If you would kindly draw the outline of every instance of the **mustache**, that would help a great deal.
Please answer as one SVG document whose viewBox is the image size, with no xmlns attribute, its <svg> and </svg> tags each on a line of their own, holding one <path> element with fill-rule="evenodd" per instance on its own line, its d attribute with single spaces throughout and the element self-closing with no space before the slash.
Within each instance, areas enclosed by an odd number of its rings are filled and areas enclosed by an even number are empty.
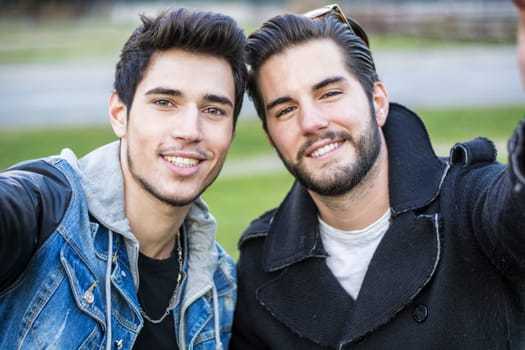
<svg viewBox="0 0 525 350">
<path fill-rule="evenodd" d="M 305 157 L 307 149 L 317 142 L 321 140 L 328 139 L 333 140 L 337 138 L 343 141 L 353 142 L 353 137 L 348 133 L 344 131 L 340 131 L 336 132 L 332 131 L 326 131 L 326 132 L 311 137 L 306 140 L 300 148 L 297 154 L 296 159 L 297 162 L 300 162 L 301 159 Z"/>
<path fill-rule="evenodd" d="M 161 147 L 159 150 L 160 153 L 175 153 L 181 151 L 187 151 L 198 154 L 202 159 L 211 159 L 212 157 L 212 153 L 208 151 L 202 149 L 198 147 L 191 147 L 193 148 L 174 146 L 164 146 L 166 147 Z"/>
</svg>

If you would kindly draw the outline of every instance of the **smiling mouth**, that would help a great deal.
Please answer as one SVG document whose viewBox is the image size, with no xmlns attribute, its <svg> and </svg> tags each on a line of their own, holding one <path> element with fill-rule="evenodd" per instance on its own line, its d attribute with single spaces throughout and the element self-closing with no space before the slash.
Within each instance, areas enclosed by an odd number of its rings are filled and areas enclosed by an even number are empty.
<svg viewBox="0 0 525 350">
<path fill-rule="evenodd" d="M 179 167 L 191 167 L 196 165 L 200 162 L 198 159 L 192 158 L 188 158 L 176 156 L 165 156 L 164 159 L 165 159 L 172 164 L 173 164 Z"/>
<path fill-rule="evenodd" d="M 310 157 L 315 158 L 319 157 L 331 151 L 340 147 L 343 143 L 344 142 L 334 142 L 336 143 L 331 143 L 324 146 L 316 150 L 310 154 Z"/>
</svg>

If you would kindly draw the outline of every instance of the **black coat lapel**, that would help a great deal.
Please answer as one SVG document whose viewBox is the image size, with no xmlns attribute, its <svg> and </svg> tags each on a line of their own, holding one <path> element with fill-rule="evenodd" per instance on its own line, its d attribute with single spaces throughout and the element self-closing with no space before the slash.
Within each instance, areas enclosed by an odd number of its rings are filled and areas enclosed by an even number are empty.
<svg viewBox="0 0 525 350">
<path fill-rule="evenodd" d="M 257 296 L 262 305 L 267 308 L 273 316 L 301 337 L 322 345 L 336 347 L 341 338 L 342 327 L 351 312 L 354 302 L 352 298 L 344 291 L 327 266 L 324 258 L 309 258 L 283 270 L 279 276 L 262 287 L 258 291 Z"/>
<path fill-rule="evenodd" d="M 411 211 L 396 218 L 377 249 L 371 262 L 350 319 L 345 328 L 344 342 L 356 340 L 389 321 L 415 298 L 429 281 L 435 272 L 440 256 L 440 238 L 436 216 L 422 216 L 416 217 Z"/>
</svg>

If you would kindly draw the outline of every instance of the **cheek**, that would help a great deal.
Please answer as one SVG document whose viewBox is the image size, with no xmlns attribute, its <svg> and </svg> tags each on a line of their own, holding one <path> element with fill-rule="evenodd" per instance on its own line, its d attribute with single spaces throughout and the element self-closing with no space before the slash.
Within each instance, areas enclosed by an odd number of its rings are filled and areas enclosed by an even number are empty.
<svg viewBox="0 0 525 350">
<path fill-rule="evenodd" d="M 233 129 L 231 126 L 223 127 L 219 127 L 216 125 L 212 125 L 206 127 L 203 137 L 205 141 L 208 145 L 216 150 L 216 152 L 226 152 L 229 148 L 233 140 Z"/>
<path fill-rule="evenodd" d="M 215 144 L 216 144 L 217 151 L 220 153 L 224 153 L 224 157 L 228 151 L 230 147 L 232 142 L 232 138 L 223 138 L 222 140 L 218 140 Z"/>
<path fill-rule="evenodd" d="M 126 137 L 130 148 L 133 148 L 135 152 L 141 153 L 143 151 L 151 148 L 152 144 L 152 140 L 159 140 L 158 134 L 155 138 L 147 127 L 135 127 L 137 126 L 128 128 L 127 137 Z"/>
<path fill-rule="evenodd" d="M 286 123 L 281 123 L 277 126 L 273 125 L 273 126 L 268 125 L 268 134 L 271 145 L 277 149 L 280 153 L 285 155 L 294 151 L 294 143 L 296 143 L 298 139 L 297 134 L 298 127 L 296 125 L 292 125 L 290 121 Z"/>
<path fill-rule="evenodd" d="M 127 151 L 132 158 L 137 162 L 153 158 L 162 145 L 165 138 L 151 130 L 151 126 L 134 124 L 129 124 L 126 136 L 122 141 L 125 142 Z"/>
<path fill-rule="evenodd" d="M 157 142 L 166 138 L 170 133 L 170 129 L 173 123 L 170 123 L 170 119 L 165 115 L 159 115 L 145 109 L 141 110 L 137 109 L 134 114 L 130 115 L 128 123 L 128 129 L 127 133 L 129 138 L 135 143 L 143 143 L 144 145 Z"/>
</svg>

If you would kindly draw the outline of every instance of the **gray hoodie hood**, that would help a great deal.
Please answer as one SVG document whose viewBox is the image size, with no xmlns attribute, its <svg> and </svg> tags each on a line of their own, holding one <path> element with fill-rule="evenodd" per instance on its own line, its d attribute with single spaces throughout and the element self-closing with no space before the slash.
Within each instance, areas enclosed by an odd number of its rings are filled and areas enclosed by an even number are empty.
<svg viewBox="0 0 525 350">
<path fill-rule="evenodd" d="M 139 243 L 131 231 L 128 220 L 125 215 L 124 186 L 120 162 L 120 142 L 116 141 L 96 149 L 79 160 L 72 151 L 67 149 L 63 150 L 61 156 L 66 159 L 79 174 L 87 200 L 89 211 L 100 223 L 115 233 L 122 235 L 125 239 L 130 266 L 136 287 L 138 288 L 138 261 Z M 188 261 L 187 282 L 181 306 L 183 310 L 194 300 L 211 289 L 213 285 L 213 275 L 218 263 L 218 254 L 215 242 L 216 223 L 205 202 L 199 197 L 193 204 L 185 221 L 188 246 Z"/>
</svg>

